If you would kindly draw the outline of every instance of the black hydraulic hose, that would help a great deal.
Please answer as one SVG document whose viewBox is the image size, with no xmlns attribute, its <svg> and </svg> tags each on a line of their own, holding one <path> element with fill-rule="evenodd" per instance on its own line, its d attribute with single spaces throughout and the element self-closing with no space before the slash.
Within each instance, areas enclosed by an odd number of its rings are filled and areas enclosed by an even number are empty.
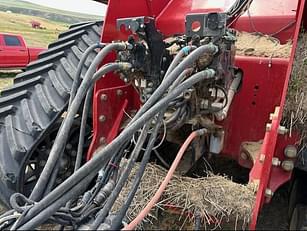
<svg viewBox="0 0 307 231">
<path fill-rule="evenodd" d="M 59 162 L 65 147 L 66 142 L 68 138 L 69 132 L 74 120 L 74 118 L 78 111 L 82 100 L 88 88 L 92 86 L 95 82 L 90 79 L 89 79 L 87 88 L 81 86 L 85 83 L 83 81 L 80 87 L 82 94 L 77 93 L 70 110 L 68 110 L 67 114 L 61 126 L 55 141 L 52 148 L 50 152 L 51 157 L 52 150 L 56 150 L 53 153 L 54 157 L 56 154 L 57 158 L 53 171 L 49 171 L 51 175 L 51 178 L 49 174 L 49 179 L 44 182 L 45 189 L 42 189 L 43 195 L 45 195 L 49 193 L 53 187 L 54 183 L 56 179 L 58 170 L 59 170 L 60 164 Z M 96 72 L 92 78 L 96 80 L 105 74 L 113 71 L 118 69 L 125 68 L 129 64 L 123 63 L 112 63 L 106 65 L 102 67 Z M 42 176 L 43 171 L 39 179 L 40 180 Z M 45 170 L 45 166 L 44 168 L 43 172 Z M 36 187 L 39 182 L 37 182 Z M 62 151 L 59 150 L 62 148 Z M 47 165 L 49 158 L 46 164 Z"/>
<path fill-rule="evenodd" d="M 84 213 L 96 207 L 98 205 L 92 204 L 90 204 L 96 197 L 99 192 L 104 185 L 109 181 L 110 177 L 114 172 L 114 170 L 117 170 L 117 166 L 118 166 L 124 154 L 124 151 L 126 147 L 126 143 L 120 150 L 119 153 L 121 154 L 117 155 L 114 155 L 111 159 L 110 161 L 105 168 L 103 175 L 101 178 L 102 179 L 98 179 L 101 177 L 98 177 L 94 192 L 93 193 L 87 204 L 85 206 L 80 212 L 75 212 L 74 215 L 76 216 L 80 216 L 84 217 Z M 117 153 L 117 151 L 114 152 Z"/>
<path fill-rule="evenodd" d="M 51 216 L 63 206 L 67 203 L 66 202 L 75 196 L 75 192 L 82 192 L 86 189 L 88 181 L 87 177 L 78 183 L 69 191 L 64 195 L 62 196 L 64 197 L 59 198 L 51 204 L 46 207 L 43 211 L 36 216 L 34 217 L 26 223 L 21 226 L 16 229 L 18 230 L 33 230 L 44 222 L 48 220 Z M 89 173 L 89 177 L 92 178 L 96 175 L 93 173 Z"/>
<path fill-rule="evenodd" d="M 118 69 L 125 68 L 130 68 L 129 64 L 125 63 L 112 63 L 106 65 L 102 67 L 94 74 L 93 79 L 90 80 L 90 84 L 92 90 L 92 85 L 102 76 L 107 73 Z M 59 134 L 66 132 L 66 134 L 69 133 L 70 128 L 73 121 L 74 117 L 76 114 L 80 105 L 81 100 L 77 102 L 77 106 L 72 106 L 74 110 L 68 112 L 63 124 L 60 129 Z M 52 189 L 57 176 L 57 174 L 60 164 L 59 162 L 61 157 L 62 152 L 60 152 L 59 155 L 55 168 L 51 173 L 51 177 L 47 183 L 47 187 L 44 191 L 44 195 L 48 194 Z M 86 122 L 83 121 L 83 120 L 87 119 L 87 113 L 83 112 L 83 117 L 81 125 L 80 136 L 83 136 L 83 141 L 84 143 L 84 137 Z M 90 97 L 87 93 L 87 98 L 84 105 L 85 109 L 90 106 Z M 69 123 L 72 123 L 67 125 L 67 130 L 61 130 L 63 125 L 65 125 L 66 120 L 69 120 Z M 63 145 L 63 150 L 64 148 L 64 144 L 67 142 L 63 140 L 59 140 L 59 145 Z M 82 158 L 82 149 L 80 155 L 80 148 L 79 150 L 79 158 L 83 159 Z M 77 94 L 76 99 L 78 99 L 82 97 Z M 55 146 L 56 144 L 56 140 L 54 144 Z M 82 145 L 83 148 L 83 143 Z"/>
<path fill-rule="evenodd" d="M 81 76 L 83 67 L 91 52 L 98 48 L 103 48 L 105 45 L 101 43 L 96 43 L 87 48 L 83 54 L 77 67 L 77 69 L 75 77 L 73 81 L 72 87 L 71 89 L 69 101 L 69 106 L 70 106 L 75 96 L 81 81 Z"/>
<path fill-rule="evenodd" d="M 165 121 L 167 128 L 170 128 L 172 125 L 174 123 L 178 120 L 181 113 L 181 108 L 179 108 L 174 112 L 173 112 L 172 116 Z"/>
<path fill-rule="evenodd" d="M 57 174 L 60 168 L 61 163 L 60 163 L 61 161 L 64 150 L 63 150 L 60 155 L 59 159 L 57 161 L 53 171 L 51 174 L 51 175 L 45 188 L 43 194 L 43 196 L 47 195 L 53 188 L 57 178 L 58 174 Z"/>
<path fill-rule="evenodd" d="M 117 214 L 116 219 L 115 218 L 112 224 L 111 229 L 112 230 L 118 230 L 121 228 L 122 222 L 126 214 L 126 213 L 130 206 L 141 182 L 141 180 L 144 174 L 147 164 L 148 163 L 150 159 L 150 155 L 154 146 L 156 139 L 163 120 L 163 116 L 164 114 L 162 111 L 158 116 L 155 127 L 154 126 L 153 132 L 152 132 L 148 143 L 142 160 L 138 171 L 135 177 L 130 191 L 128 195 L 126 200 Z"/>
<path fill-rule="evenodd" d="M 141 162 L 140 167 L 135 178 L 130 191 L 125 202 L 119 211 L 117 216 L 113 223 L 112 222 L 111 230 L 115 230 L 120 229 L 121 224 L 123 219 L 131 204 L 136 193 L 146 168 L 148 161 L 149 163 L 150 155 L 151 153 L 158 134 L 159 129 L 163 120 L 164 114 L 167 108 L 166 106 L 158 115 L 156 124 L 151 135 L 144 154 L 143 158 Z M 184 79 L 184 77 L 191 73 L 194 69 L 190 68 L 183 71 L 170 87 L 169 91 L 171 91 L 176 87 L 178 86 L 180 82 Z M 166 79 L 172 71 L 168 71 L 165 76 Z M 162 158 L 161 159 L 162 162 L 167 165 Z M 156 154 L 160 160 L 159 156 L 160 155 L 156 153 Z M 155 149 L 154 152 L 158 152 Z"/>
<path fill-rule="evenodd" d="M 177 53 L 177 54 L 171 63 L 165 75 L 166 78 L 174 69 L 180 62 L 183 58 L 183 57 L 187 55 L 192 51 L 197 48 L 195 47 L 197 46 L 187 46 L 183 48 Z"/>
<path fill-rule="evenodd" d="M 92 81 L 90 81 L 94 74 L 98 66 L 107 54 L 114 50 L 121 50 L 126 49 L 126 45 L 123 43 L 113 43 L 115 44 L 110 44 L 103 48 L 95 58 L 89 68 L 82 82 L 69 110 L 68 109 L 67 115 L 62 124 L 59 131 L 51 150 L 46 164 L 29 198 L 34 201 L 38 201 L 43 194 L 44 189 L 46 185 L 58 159 L 68 138 L 70 128 L 72 127 L 74 117 L 77 112 L 84 97 Z M 104 74 L 108 72 L 116 69 L 114 64 L 113 66 L 106 66 L 106 71 Z"/>
<path fill-rule="evenodd" d="M 179 95 L 185 90 L 191 87 L 195 84 L 201 81 L 206 79 L 213 78 L 215 74 L 214 70 L 209 69 L 198 73 L 192 76 L 181 84 L 147 111 L 138 119 L 132 124 L 121 132 L 113 141 L 102 150 L 98 151 L 96 155 L 90 160 L 86 163 L 75 173 L 58 186 L 45 197 L 40 201 L 33 205 L 33 206 L 25 217 L 23 223 L 28 222 L 32 219 L 39 214 L 43 218 L 41 211 L 60 198 L 68 192 L 72 192 L 72 191 L 76 194 L 80 191 L 76 190 L 73 190 L 75 186 L 80 184 L 84 181 L 88 181 L 92 179 L 90 173 L 96 174 L 102 168 L 102 164 L 113 155 L 115 150 L 122 145 L 126 140 L 130 139 L 132 135 L 163 108 L 167 106 L 171 101 Z M 65 204 L 71 198 L 67 198 L 67 200 L 63 203 Z M 58 208 L 54 208 L 54 214 Z"/>
<path fill-rule="evenodd" d="M 84 103 L 82 115 L 80 130 L 78 146 L 77 151 L 76 160 L 75 164 L 74 171 L 75 172 L 80 168 L 82 160 L 83 149 L 85 136 L 87 121 L 88 117 L 88 113 L 90 109 L 92 99 L 93 91 L 93 87 L 91 87 L 86 96 Z"/>
<path fill-rule="evenodd" d="M 161 98 L 165 92 L 182 73 L 183 72 L 189 67 L 200 57 L 206 53 L 212 54 L 216 54 L 218 51 L 218 47 L 212 43 L 205 45 L 199 47 L 190 53 L 166 78 L 164 78 L 162 82 L 152 95 L 136 114 L 130 122 L 129 124 L 131 124 L 141 116 L 141 115 L 155 104 L 157 100 Z"/>
<path fill-rule="evenodd" d="M 120 229 L 121 224 L 122 226 L 122 221 L 128 210 L 131 204 L 139 186 L 144 173 L 148 162 L 149 162 L 150 156 L 160 127 L 163 120 L 164 114 L 167 108 L 166 106 L 158 115 L 157 122 L 157 123 L 152 133 L 146 149 L 139 169 L 137 174 L 135 178 L 130 191 L 125 202 L 119 211 L 118 214 L 111 227 L 111 230 L 115 230 Z M 184 77 L 190 73 L 193 69 L 189 68 L 189 69 L 184 70 L 179 77 L 175 80 L 173 84 L 171 85 L 170 90 L 171 91 L 182 81 Z M 158 151 L 154 150 L 155 154 L 159 158 L 167 167 L 168 165 L 157 152 Z M 171 71 L 164 75 L 166 79 Z"/>
<path fill-rule="evenodd" d="M 25 210 L 26 207 L 29 207 L 27 206 L 21 206 L 17 203 L 21 201 L 25 204 L 34 204 L 34 202 L 25 197 L 23 194 L 19 193 L 16 193 L 14 194 L 10 197 L 10 205 L 11 205 L 13 209 L 15 209 L 16 212 L 21 213 Z"/>
<path fill-rule="evenodd" d="M 130 174 L 133 167 L 141 151 L 145 141 L 146 141 L 148 131 L 152 122 L 148 122 L 144 127 L 142 130 L 134 149 L 131 155 L 130 160 L 124 170 L 121 177 L 117 183 L 116 186 L 107 200 L 107 201 L 102 210 L 99 211 L 95 220 L 91 225 L 91 229 L 94 230 L 98 229 L 99 225 L 103 222 L 105 218 L 111 209 L 114 203 L 121 191 Z"/>
<path fill-rule="evenodd" d="M 192 73 L 194 69 L 192 68 L 188 68 L 184 70 L 179 76 L 171 85 L 170 89 L 172 89 L 180 84 L 186 77 Z"/>
</svg>

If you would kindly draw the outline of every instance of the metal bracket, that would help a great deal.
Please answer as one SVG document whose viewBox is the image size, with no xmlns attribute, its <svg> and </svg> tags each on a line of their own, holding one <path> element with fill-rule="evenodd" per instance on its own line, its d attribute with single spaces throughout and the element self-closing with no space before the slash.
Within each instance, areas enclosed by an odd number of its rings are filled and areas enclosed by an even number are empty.
<svg viewBox="0 0 307 231">
<path fill-rule="evenodd" d="M 227 19 L 228 17 L 226 13 L 211 13 L 207 14 L 190 14 L 186 15 L 186 36 L 188 37 L 192 37 L 195 35 L 197 35 L 201 37 L 215 37 L 222 36 L 226 34 L 227 23 Z"/>
<path fill-rule="evenodd" d="M 120 30 L 122 26 L 125 26 L 126 31 L 127 30 L 131 30 L 131 32 L 135 33 L 139 31 L 144 29 L 145 28 L 145 24 L 151 21 L 154 21 L 154 18 L 142 16 L 142 17 L 125 18 L 117 19 L 117 30 Z"/>
</svg>

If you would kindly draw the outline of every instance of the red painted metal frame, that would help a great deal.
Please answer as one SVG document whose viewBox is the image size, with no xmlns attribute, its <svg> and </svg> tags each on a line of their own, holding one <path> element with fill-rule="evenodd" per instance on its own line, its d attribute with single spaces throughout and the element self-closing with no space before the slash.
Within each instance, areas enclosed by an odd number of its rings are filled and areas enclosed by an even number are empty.
<svg viewBox="0 0 307 231">
<path fill-rule="evenodd" d="M 98 116 L 94 116 L 93 119 L 94 128 L 93 141 L 89 149 L 87 157 L 88 161 L 93 155 L 97 147 L 106 145 L 112 141 L 118 134 L 120 132 L 122 123 L 127 117 L 126 113 L 136 109 L 133 99 L 135 93 L 132 88 L 128 85 L 124 85 L 122 86 L 102 89 L 97 91 L 95 94 L 95 99 L 93 107 L 93 114 Z"/>
<path fill-rule="evenodd" d="M 260 153 L 265 155 L 265 160 L 261 163 L 258 158 L 250 173 L 250 181 L 256 181 L 259 185 L 251 224 L 251 228 L 255 229 L 258 213 L 265 201 L 265 191 L 268 187 L 274 192 L 281 185 L 290 179 L 291 173 L 284 172 L 280 167 L 272 167 L 272 158 L 277 157 L 281 161 L 285 159 L 283 151 L 286 146 L 296 142 L 296 137 L 291 137 L 278 135 L 278 128 L 281 120 L 295 49 L 292 49 L 291 59 L 284 59 L 252 57 L 236 57 L 236 65 L 243 70 L 244 76 L 242 87 L 235 98 L 227 119 L 222 124 L 225 129 L 225 145 L 223 154 L 239 161 L 240 147 L 243 142 L 264 140 Z M 101 42 L 111 42 L 115 40 L 127 40 L 127 34 L 116 30 L 116 18 L 143 16 L 155 16 L 157 28 L 166 36 L 184 33 L 184 22 L 186 13 L 207 12 L 218 9 L 224 11 L 234 1 L 228 0 L 221 1 L 205 0 L 136 0 L 132 1 L 122 0 L 110 0 L 102 35 Z M 88 156 L 90 159 L 95 149 L 103 142 L 109 143 L 120 131 L 120 125 L 124 119 L 124 108 L 129 114 L 129 110 L 136 110 L 139 106 L 138 96 L 131 86 L 126 86 L 115 74 L 109 74 L 95 85 L 93 116 L 93 125 L 94 129 L 93 140 Z M 246 14 L 242 16 L 234 26 L 236 29 L 251 32 L 255 30 L 268 34 L 273 34 L 283 42 L 291 39 L 295 42 L 292 47 L 296 47 L 301 22 L 304 9 L 305 0 L 274 0 L 270 1 L 264 0 L 254 0 L 250 10 L 251 18 Z M 112 53 L 103 63 L 111 62 L 116 58 Z M 269 119 L 271 113 L 275 111 L 276 107 L 280 108 L 273 119 Z M 125 92 L 120 98 L 116 93 L 119 88 Z M 109 96 L 107 101 L 100 100 L 103 93 Z M 273 123 L 270 131 L 265 130 L 267 123 Z M 102 115 L 106 116 L 106 121 L 99 120 Z M 286 24 L 290 26 L 285 28 Z"/>
<path fill-rule="evenodd" d="M 271 130 L 266 132 L 262 147 L 261 152 L 253 168 L 250 173 L 250 179 L 255 180 L 259 180 L 259 185 L 257 193 L 256 198 L 255 204 L 252 216 L 252 220 L 250 225 L 250 229 L 255 230 L 257 222 L 257 218 L 265 197 L 265 193 L 266 189 L 270 189 L 274 193 L 273 189 L 267 187 L 274 185 L 272 178 L 276 175 L 276 170 L 272 168 L 272 159 L 277 149 L 276 145 L 278 141 L 278 133 L 286 100 L 287 92 L 291 74 L 292 70 L 292 65 L 294 60 L 295 54 L 295 48 L 297 45 L 300 28 L 305 8 L 305 0 L 301 0 L 298 5 L 297 9 L 297 20 L 296 27 L 294 35 L 293 43 L 293 47 L 284 83 L 280 104 L 280 108 L 276 108 L 272 121 Z M 259 160 L 261 155 L 265 157 L 264 161 Z"/>
</svg>

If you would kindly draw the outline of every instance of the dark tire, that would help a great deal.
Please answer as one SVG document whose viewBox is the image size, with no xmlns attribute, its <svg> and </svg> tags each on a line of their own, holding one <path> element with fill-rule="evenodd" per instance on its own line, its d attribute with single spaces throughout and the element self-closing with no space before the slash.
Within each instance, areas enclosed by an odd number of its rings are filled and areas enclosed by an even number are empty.
<svg viewBox="0 0 307 231">
<path fill-rule="evenodd" d="M 289 230 L 307 230 L 307 206 L 302 204 L 297 204 L 293 211 L 292 216 L 290 221 Z"/>
<path fill-rule="evenodd" d="M 91 45 L 100 41 L 100 36 L 102 28 L 102 22 L 88 22 L 71 26 L 69 30 L 60 34 L 58 41 L 49 45 L 48 49 L 40 54 L 38 59 L 28 65 L 25 72 L 18 74 L 14 80 L 13 86 L 1 92 L 0 103 L 0 199 L 5 206 L 9 208 L 9 199 L 11 194 L 15 192 L 22 192 L 24 186 L 21 176 L 27 161 L 31 159 L 32 154 L 45 138 L 52 127 L 64 112 L 67 105 L 72 84 L 78 64 L 84 51 Z M 82 74 L 84 75 L 95 56 L 98 52 L 94 51 L 90 55 L 83 68 Z"/>
<path fill-rule="evenodd" d="M 289 205 L 288 214 L 290 223 L 289 228 L 291 230 L 307 230 L 307 183 L 306 185 L 307 180 L 307 176 L 306 172 L 298 170 L 296 170 L 292 183 L 289 198 Z"/>
</svg>

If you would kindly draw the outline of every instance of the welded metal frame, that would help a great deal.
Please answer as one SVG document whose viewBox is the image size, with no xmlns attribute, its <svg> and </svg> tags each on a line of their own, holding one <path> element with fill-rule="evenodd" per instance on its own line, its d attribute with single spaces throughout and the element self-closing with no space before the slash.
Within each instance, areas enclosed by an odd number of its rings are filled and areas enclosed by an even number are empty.
<svg viewBox="0 0 307 231">
<path fill-rule="evenodd" d="M 235 97 L 227 118 L 222 124 L 226 132 L 223 154 L 240 161 L 240 147 L 243 142 L 263 140 L 262 148 L 250 172 L 250 181 L 254 182 L 258 188 L 254 210 L 250 228 L 254 230 L 258 214 L 265 201 L 269 201 L 273 193 L 283 184 L 291 178 L 291 172 L 284 172 L 280 166 L 272 166 L 273 157 L 283 161 L 285 157 L 283 151 L 286 146 L 296 144 L 297 136 L 282 135 L 278 134 L 294 57 L 306 0 L 285 1 L 281 0 L 268 1 L 264 0 L 255 0 L 251 6 L 253 28 L 251 25 L 251 19 L 248 15 L 244 15 L 232 26 L 237 30 L 252 31 L 256 28 L 260 31 L 267 34 L 273 34 L 283 42 L 293 38 L 293 47 L 290 59 L 285 59 L 254 57 L 236 57 L 236 65 L 243 70 L 244 76 L 241 89 Z M 121 32 L 116 29 L 116 19 L 123 18 L 146 16 L 155 18 L 157 29 L 166 36 L 185 32 L 185 15 L 189 13 L 204 13 L 220 11 L 225 11 L 219 6 L 208 9 L 209 1 L 190 0 L 157 0 L 153 1 L 141 0 L 128 1 L 124 0 L 110 0 L 101 39 L 102 42 L 111 42 L 115 40 L 127 40 L 128 32 Z M 87 158 L 90 158 L 97 147 L 103 142 L 111 142 L 110 137 L 115 137 L 120 130 L 120 124 L 125 114 L 133 110 L 137 110 L 140 104 L 136 92 L 129 86 L 117 78 L 114 74 L 110 74 L 96 84 L 94 96 L 93 124 L 94 129 L 93 142 Z M 119 88 L 130 93 L 118 100 L 114 94 Z M 107 103 L 101 100 L 102 94 L 111 95 Z M 114 53 L 106 59 L 105 63 L 115 59 Z M 273 9 L 271 4 L 284 7 L 277 11 Z M 101 121 L 102 116 L 107 116 L 107 123 Z M 278 31 L 284 26 L 284 30 Z M 107 107 L 108 112 L 104 108 Z M 266 126 L 269 122 L 270 126 Z"/>
</svg>

